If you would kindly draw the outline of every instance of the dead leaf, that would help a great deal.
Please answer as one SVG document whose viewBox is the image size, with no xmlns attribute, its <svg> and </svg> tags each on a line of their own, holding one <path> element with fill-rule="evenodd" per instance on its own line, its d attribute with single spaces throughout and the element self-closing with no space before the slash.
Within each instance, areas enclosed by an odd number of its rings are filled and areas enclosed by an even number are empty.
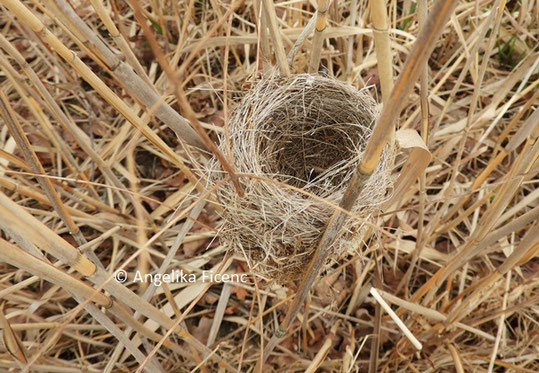
<svg viewBox="0 0 539 373">
<path fill-rule="evenodd" d="M 394 191 L 392 196 L 387 202 L 382 205 L 382 210 L 387 211 L 396 208 L 403 195 L 416 180 L 419 176 L 426 168 L 430 162 L 432 156 L 423 140 L 415 130 L 411 129 L 404 129 L 396 132 L 396 143 L 400 149 L 410 149 L 410 153 L 406 162 L 402 168 L 398 179 L 394 186 Z"/>
<path fill-rule="evenodd" d="M 207 317 L 203 316 L 202 316 L 199 321 L 198 326 L 193 329 L 192 334 L 194 337 L 198 339 L 201 343 L 206 344 L 209 334 L 213 320 Z"/>
<path fill-rule="evenodd" d="M 236 298 L 241 301 L 245 301 L 246 298 L 248 294 L 247 290 L 242 287 L 238 286 L 234 286 L 232 290 L 231 294 L 236 294 Z"/>
<path fill-rule="evenodd" d="M 202 240 L 197 240 L 189 242 L 183 244 L 183 251 L 186 257 L 190 258 L 191 257 L 195 256 L 195 255 L 199 248 L 200 248 L 204 245 L 207 240 L 205 239 L 200 239 Z"/>
</svg>

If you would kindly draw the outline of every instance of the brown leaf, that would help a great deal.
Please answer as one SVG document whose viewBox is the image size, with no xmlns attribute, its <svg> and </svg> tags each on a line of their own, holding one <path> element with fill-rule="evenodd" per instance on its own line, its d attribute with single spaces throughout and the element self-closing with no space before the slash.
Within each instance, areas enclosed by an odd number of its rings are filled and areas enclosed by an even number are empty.
<svg viewBox="0 0 539 373">
<path fill-rule="evenodd" d="M 383 269 L 383 273 L 384 283 L 391 289 L 396 289 L 404 276 L 403 272 L 397 268 L 388 268 L 384 266 Z"/>
<path fill-rule="evenodd" d="M 192 334 L 197 339 L 204 344 L 206 344 L 209 334 L 213 320 L 204 316 L 202 316 L 199 321 L 198 326 L 193 329 Z"/>
<path fill-rule="evenodd" d="M 218 301 L 219 297 L 212 293 L 208 292 L 202 297 L 201 302 L 209 305 L 213 305 L 214 304 Z"/>
<path fill-rule="evenodd" d="M 183 173 L 181 173 L 176 176 L 172 178 L 166 180 L 163 184 L 175 187 L 179 187 L 184 185 L 187 179 Z"/>
<path fill-rule="evenodd" d="M 328 305 L 334 302 L 339 298 L 339 294 L 344 286 L 340 285 L 338 289 L 334 285 L 340 277 L 339 276 L 339 272 L 335 272 L 334 274 L 323 277 L 315 287 L 315 293 L 317 296 L 315 302 L 320 304 L 323 307 Z"/>
<path fill-rule="evenodd" d="M 248 294 L 247 290 L 242 287 L 238 286 L 234 286 L 231 293 L 234 294 L 236 294 L 236 298 L 241 301 L 245 301 L 246 298 Z"/>
<path fill-rule="evenodd" d="M 367 73 L 364 79 L 365 83 L 369 85 L 374 85 L 378 86 L 380 83 L 380 81 L 378 69 L 377 67 L 372 67 Z"/>
<path fill-rule="evenodd" d="M 213 115 L 209 117 L 208 122 L 212 123 L 214 125 L 219 127 L 223 127 L 225 123 L 224 116 L 224 111 L 222 110 L 217 110 Z"/>
<path fill-rule="evenodd" d="M 190 242 L 184 243 L 183 246 L 183 250 L 186 257 L 191 257 L 195 256 L 195 255 L 199 248 L 200 248 L 205 245 L 206 239 L 200 239 L 202 240 L 197 240 Z"/>
</svg>

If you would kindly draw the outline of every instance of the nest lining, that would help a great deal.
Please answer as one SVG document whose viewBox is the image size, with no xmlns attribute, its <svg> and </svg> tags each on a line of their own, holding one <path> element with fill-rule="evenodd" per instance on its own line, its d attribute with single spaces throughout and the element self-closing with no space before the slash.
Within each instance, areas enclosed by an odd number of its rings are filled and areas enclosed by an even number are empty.
<svg viewBox="0 0 539 373">
<path fill-rule="evenodd" d="M 349 181 L 358 166 L 376 118 L 376 104 L 368 93 L 334 79 L 306 74 L 297 74 L 288 79 L 274 76 L 261 80 L 242 100 L 234 110 L 229 122 L 229 139 L 233 162 L 237 172 L 261 176 L 302 189 L 335 204 L 339 203 Z M 284 186 L 254 178 L 240 178 L 246 195 L 240 198 L 231 183 L 226 183 L 215 192 L 223 206 L 221 236 L 234 249 L 244 254 L 253 271 L 269 279 L 284 282 L 300 278 L 306 268 L 333 210 L 330 206 Z M 382 201 L 391 182 L 388 167 L 394 152 L 387 146 L 383 153 L 381 161 L 351 211 L 367 219 Z M 337 256 L 357 244 L 362 222 L 350 218 L 330 250 Z M 212 159 L 207 166 L 208 181 L 213 184 L 221 180 L 225 175 L 216 161 Z M 221 138 L 220 149 L 226 154 L 226 140 Z"/>
</svg>

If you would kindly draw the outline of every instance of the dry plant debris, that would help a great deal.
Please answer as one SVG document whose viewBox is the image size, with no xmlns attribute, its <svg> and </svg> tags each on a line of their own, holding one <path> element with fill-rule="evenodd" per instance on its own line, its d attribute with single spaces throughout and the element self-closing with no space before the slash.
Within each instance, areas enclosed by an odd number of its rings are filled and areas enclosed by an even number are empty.
<svg viewBox="0 0 539 373">
<path fill-rule="evenodd" d="M 244 186 L 265 185 L 244 169 L 229 145 L 246 140 L 236 128 L 236 108 L 264 75 L 276 68 L 296 80 L 318 61 L 323 75 L 368 92 L 380 105 L 393 77 L 398 77 L 432 2 L 364 0 L 322 1 L 106 0 L 0 0 L 0 372 L 190 372 L 253 371 L 297 290 L 295 283 L 271 284 L 250 267 L 249 256 L 239 255 L 224 239 L 232 226 L 221 230 L 227 206 L 219 200 L 219 194 L 237 192 L 232 181 Z M 539 1 L 460 0 L 401 115 L 398 128 L 418 130 L 433 156 L 426 170 L 362 231 L 358 242 L 339 250 L 315 285 L 297 319 L 263 366 L 263 372 L 448 372 L 539 372 L 538 282 L 538 113 Z M 283 182 L 332 202 L 330 190 L 346 182 L 346 176 L 334 177 L 325 167 L 341 167 L 336 153 L 320 154 L 314 143 L 309 152 L 326 164 L 287 169 L 295 154 L 277 152 L 279 141 L 265 140 L 263 165 L 280 165 L 261 171 L 273 180 L 271 192 L 280 191 Z M 203 171 L 208 167 L 207 138 L 217 142 L 224 158 L 211 164 L 216 171 L 224 162 L 235 178 L 226 172 L 219 183 L 209 183 Z M 419 352 L 370 294 L 380 296 L 423 347 Z M 202 282 L 207 273 L 248 274 L 244 282 Z M 369 136 L 364 128 L 339 146 L 357 162 L 358 138 Z M 178 281 L 160 284 L 134 281 L 136 275 L 168 275 L 180 276 Z M 409 153 L 399 150 L 391 173 L 401 174 Z M 285 137 L 293 132 L 252 132 L 248 135 Z M 303 203 L 320 206 L 320 200 L 301 196 Z M 347 228 L 362 222 L 351 216 Z M 373 41 L 388 41 L 385 51 Z M 280 153 L 283 162 L 267 163 Z"/>
</svg>

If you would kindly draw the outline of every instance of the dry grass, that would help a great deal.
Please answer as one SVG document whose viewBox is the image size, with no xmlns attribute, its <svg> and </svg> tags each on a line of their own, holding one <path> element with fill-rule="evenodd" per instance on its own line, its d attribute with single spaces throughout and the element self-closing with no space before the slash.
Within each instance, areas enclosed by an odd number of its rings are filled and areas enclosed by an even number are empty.
<svg viewBox="0 0 539 373">
<path fill-rule="evenodd" d="M 221 208 L 213 197 L 220 187 L 243 196 L 254 175 L 244 174 L 226 143 L 216 146 L 217 139 L 233 139 L 232 111 L 263 71 L 276 67 L 285 75 L 307 72 L 319 60 L 325 74 L 367 90 L 380 102 L 388 102 L 392 69 L 398 78 L 425 17 L 425 8 L 411 1 L 372 1 L 374 34 L 366 0 L 326 1 L 131 1 L 0 0 L 0 262 L 0 371 L 99 372 L 253 371 L 298 289 L 296 283 L 268 284 L 252 273 L 246 283 L 203 283 L 203 271 L 248 274 L 248 263 L 221 240 Z M 538 238 L 538 55 L 539 4 L 537 0 L 519 1 L 460 1 L 444 29 L 427 66 L 421 64 L 415 90 L 401 101 L 398 128 L 417 130 L 433 157 L 426 170 L 416 167 L 428 154 L 401 146 L 392 172 L 412 182 L 389 201 L 357 245 L 348 248 L 343 258 L 331 260 L 289 329 L 265 363 L 263 371 L 538 372 Z M 135 273 L 167 273 L 178 268 L 198 281 L 156 285 L 133 282 Z M 218 185 L 207 185 L 200 168 L 211 158 L 227 172 Z M 120 267 L 127 271 L 128 281 L 120 285 L 112 276 Z M 381 298 L 396 312 L 391 319 L 380 307 Z"/>
</svg>

